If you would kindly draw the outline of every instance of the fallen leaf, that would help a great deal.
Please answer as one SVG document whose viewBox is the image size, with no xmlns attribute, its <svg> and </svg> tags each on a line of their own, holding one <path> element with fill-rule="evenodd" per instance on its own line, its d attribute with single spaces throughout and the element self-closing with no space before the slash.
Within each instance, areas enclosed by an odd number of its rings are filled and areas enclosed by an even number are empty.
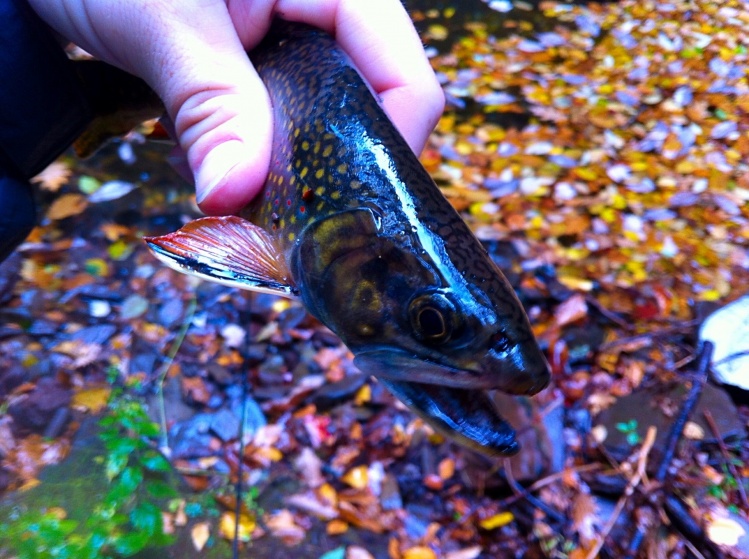
<svg viewBox="0 0 749 559">
<path fill-rule="evenodd" d="M 71 175 L 71 170 L 68 165 L 63 162 L 58 160 L 49 165 L 37 175 L 31 178 L 30 182 L 34 184 L 39 184 L 42 189 L 51 192 L 57 192 L 63 185 L 67 184 Z"/>
<path fill-rule="evenodd" d="M 558 306 L 554 314 L 556 324 L 561 327 L 579 320 L 587 316 L 588 308 L 585 298 L 582 294 L 576 293 Z"/>
<path fill-rule="evenodd" d="M 191 537 L 194 548 L 198 551 L 202 551 L 210 536 L 210 524 L 207 522 L 199 522 L 192 527 L 191 532 Z"/>
<path fill-rule="evenodd" d="M 51 220 L 58 220 L 77 215 L 84 211 L 88 205 L 86 197 L 80 194 L 63 194 L 52 203 L 47 212 L 47 218 Z"/>
<path fill-rule="evenodd" d="M 239 514 L 239 523 L 234 512 L 223 512 L 220 518 L 219 525 L 219 532 L 224 539 L 233 540 L 235 536 L 235 530 L 239 529 L 237 535 L 240 541 L 246 542 L 250 540 L 252 532 L 255 528 L 256 524 L 254 517 L 244 513 Z"/>
<path fill-rule="evenodd" d="M 514 515 L 510 512 L 505 511 L 493 515 L 481 520 L 479 523 L 480 527 L 485 530 L 493 530 L 508 524 L 514 520 Z"/>
<path fill-rule="evenodd" d="M 111 390 L 110 386 L 86 388 L 78 391 L 73 394 L 71 402 L 71 406 L 78 409 L 96 414 L 103 410 L 107 405 Z"/>
</svg>

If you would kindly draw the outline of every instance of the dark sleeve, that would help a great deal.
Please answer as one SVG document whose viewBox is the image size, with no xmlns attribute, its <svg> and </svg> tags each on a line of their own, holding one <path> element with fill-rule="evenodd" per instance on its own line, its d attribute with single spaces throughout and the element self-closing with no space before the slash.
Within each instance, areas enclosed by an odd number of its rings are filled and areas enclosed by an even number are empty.
<svg viewBox="0 0 749 559">
<path fill-rule="evenodd" d="M 24 0 L 0 0 L 0 260 L 1 262 L 28 233 L 36 222 L 33 200 L 27 179 L 38 173 L 70 145 L 91 119 L 91 113 L 82 88 L 70 62 L 50 31 Z"/>
</svg>

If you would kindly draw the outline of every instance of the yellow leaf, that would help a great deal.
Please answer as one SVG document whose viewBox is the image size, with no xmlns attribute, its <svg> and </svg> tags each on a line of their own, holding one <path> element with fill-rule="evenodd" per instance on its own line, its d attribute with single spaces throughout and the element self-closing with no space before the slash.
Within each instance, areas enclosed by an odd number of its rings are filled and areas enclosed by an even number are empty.
<svg viewBox="0 0 749 559">
<path fill-rule="evenodd" d="M 347 484 L 356 489 L 364 489 L 368 484 L 368 471 L 367 466 L 362 465 L 351 469 L 342 477 L 342 481 Z"/>
<path fill-rule="evenodd" d="M 510 512 L 500 512 L 485 519 L 481 520 L 479 524 L 482 529 L 487 530 L 492 530 L 504 526 L 508 524 L 514 520 L 514 515 Z"/>
<path fill-rule="evenodd" d="M 210 526 L 208 522 L 201 522 L 195 525 L 194 525 L 191 531 L 191 535 L 192 541 L 194 546 L 197 551 L 202 551 L 210 536 Z"/>
<path fill-rule="evenodd" d="M 423 546 L 417 546 L 409 549 L 404 552 L 402 556 L 403 559 L 436 559 L 437 556 L 433 550 L 427 547 Z"/>
<path fill-rule="evenodd" d="M 226 539 L 233 540 L 237 526 L 236 517 L 233 512 L 224 512 L 220 518 L 219 531 L 222 537 Z M 239 514 L 238 533 L 239 540 L 245 542 L 249 541 L 256 525 L 254 518 L 247 514 Z"/>
<path fill-rule="evenodd" d="M 357 392 L 355 398 L 355 405 L 360 406 L 370 401 L 371 399 L 371 388 L 369 384 L 364 384 Z"/>
<path fill-rule="evenodd" d="M 86 197 L 80 194 L 64 194 L 58 198 L 52 203 L 47 212 L 47 217 L 52 220 L 58 220 L 80 214 L 87 207 L 88 203 Z"/>
<path fill-rule="evenodd" d="M 73 407 L 94 413 L 99 413 L 102 409 L 106 407 L 111 391 L 109 386 L 85 389 L 77 392 L 73 395 L 71 403 Z"/>
</svg>

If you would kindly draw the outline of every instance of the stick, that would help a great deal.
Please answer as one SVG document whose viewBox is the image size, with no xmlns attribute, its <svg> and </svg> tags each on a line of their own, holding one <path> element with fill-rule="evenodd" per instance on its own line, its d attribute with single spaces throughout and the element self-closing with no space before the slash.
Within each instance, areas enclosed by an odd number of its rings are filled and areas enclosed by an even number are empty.
<svg viewBox="0 0 749 559">
<path fill-rule="evenodd" d="M 680 412 L 669 433 L 665 451 L 655 477 L 656 482 L 663 482 L 666 476 L 685 425 L 698 401 L 705 383 L 713 350 L 713 346 L 712 342 L 706 341 L 702 345 L 696 375 L 689 393 L 683 404 Z"/>
<path fill-rule="evenodd" d="M 741 479 L 739 476 L 735 466 L 731 460 L 725 443 L 719 432 L 718 428 L 710 411 L 706 409 L 703 414 L 713 433 L 716 438 L 726 466 L 729 472 L 737 482 L 737 487 L 744 510 L 749 510 L 749 503 L 745 489 Z"/>
</svg>

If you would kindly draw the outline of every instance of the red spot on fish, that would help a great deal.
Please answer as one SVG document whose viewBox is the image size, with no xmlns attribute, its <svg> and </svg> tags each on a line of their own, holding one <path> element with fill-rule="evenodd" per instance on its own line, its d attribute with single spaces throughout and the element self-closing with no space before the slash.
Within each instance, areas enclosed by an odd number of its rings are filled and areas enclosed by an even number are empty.
<svg viewBox="0 0 749 559">
<path fill-rule="evenodd" d="M 292 200 L 291 199 L 287 199 L 286 203 L 287 207 L 291 207 L 292 203 Z"/>
<path fill-rule="evenodd" d="M 280 204 L 280 199 L 278 198 L 277 197 L 274 201 L 274 205 L 277 206 Z"/>
<path fill-rule="evenodd" d="M 314 194 L 311 188 L 305 187 L 302 192 L 302 199 L 306 202 L 308 203 L 313 200 Z"/>
<path fill-rule="evenodd" d="M 300 213 L 305 213 L 306 209 L 304 205 L 301 205 L 299 209 Z"/>
</svg>

